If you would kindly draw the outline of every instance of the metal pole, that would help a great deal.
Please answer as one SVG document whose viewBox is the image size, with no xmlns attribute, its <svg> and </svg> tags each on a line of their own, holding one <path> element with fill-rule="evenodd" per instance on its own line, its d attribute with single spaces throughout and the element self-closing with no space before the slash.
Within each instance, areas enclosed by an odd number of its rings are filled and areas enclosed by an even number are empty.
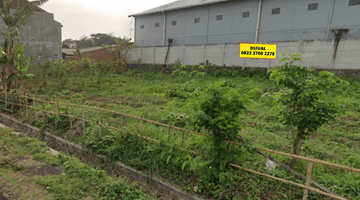
<svg viewBox="0 0 360 200">
<path fill-rule="evenodd" d="M 260 24 L 261 12 L 262 0 L 259 0 L 258 16 L 257 21 L 256 32 L 255 39 L 255 43 L 259 42 L 258 41 L 259 29 Z"/>
<path fill-rule="evenodd" d="M 335 2 L 335 0 L 332 0 L 332 4 L 328 20 L 327 32 L 326 33 L 326 38 L 325 38 L 327 42 L 329 40 L 329 36 L 330 28 L 332 20 L 333 13 Z"/>
<path fill-rule="evenodd" d="M 163 29 L 163 46 L 165 46 L 166 42 L 166 13 L 163 12 L 164 16 Z"/>
<path fill-rule="evenodd" d="M 222 62 L 222 66 L 224 66 L 225 55 L 225 51 L 226 45 L 224 42 L 223 47 L 223 53 Z"/>
<path fill-rule="evenodd" d="M 135 43 L 136 41 L 136 17 L 134 17 L 134 44 L 137 44 Z"/>
<path fill-rule="evenodd" d="M 208 40 L 208 36 L 209 24 L 209 20 L 210 10 L 210 6 L 208 6 L 207 20 L 206 33 L 205 40 L 205 44 L 207 44 Z"/>
<path fill-rule="evenodd" d="M 185 65 L 185 44 L 183 44 L 183 55 L 182 64 Z"/>
</svg>

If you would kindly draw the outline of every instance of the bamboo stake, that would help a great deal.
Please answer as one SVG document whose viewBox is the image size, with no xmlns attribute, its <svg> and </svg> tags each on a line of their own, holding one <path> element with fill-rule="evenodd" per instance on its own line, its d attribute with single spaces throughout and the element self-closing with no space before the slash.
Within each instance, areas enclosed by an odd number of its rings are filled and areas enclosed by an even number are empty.
<svg viewBox="0 0 360 200">
<path fill-rule="evenodd" d="M 124 133 L 124 117 L 125 116 L 121 115 L 121 133 Z"/>
<path fill-rule="evenodd" d="M 35 115 L 36 120 L 38 118 L 36 110 L 36 105 L 34 95 L 33 98 L 33 104 Z"/>
<path fill-rule="evenodd" d="M 5 109 L 7 109 L 7 91 L 5 94 Z"/>
<path fill-rule="evenodd" d="M 72 119 L 72 118 L 73 117 L 69 117 L 70 125 L 70 130 L 73 130 Z M 69 109 L 69 107 L 67 107 L 67 112 L 69 116 L 71 116 Z"/>
<path fill-rule="evenodd" d="M 27 104 L 28 106 L 27 96 L 25 96 L 25 105 L 26 117 L 28 117 Z"/>
<path fill-rule="evenodd" d="M 183 148 L 184 145 L 184 137 L 185 131 L 183 131 L 182 134 L 182 143 L 181 144 Z"/>
<path fill-rule="evenodd" d="M 310 162 L 309 163 L 307 171 L 306 181 L 305 185 L 309 187 L 310 185 L 311 180 L 311 176 L 312 172 L 313 164 L 314 163 Z M 308 194 L 309 190 L 308 192 L 308 189 L 304 189 L 303 200 L 307 200 Z"/>
<path fill-rule="evenodd" d="M 142 148 L 142 120 L 140 120 L 140 143 L 139 144 L 141 150 Z M 143 116 L 139 117 L 142 118 L 142 117 Z"/>
<path fill-rule="evenodd" d="M 170 143 L 170 136 L 171 126 L 169 126 L 168 129 L 168 143 Z"/>
<path fill-rule="evenodd" d="M 57 123 L 57 119 L 56 110 L 56 106 L 55 101 L 53 105 L 54 119 L 55 123 Z"/>
<path fill-rule="evenodd" d="M 11 112 L 13 112 L 14 102 L 14 98 L 11 98 Z"/>
<path fill-rule="evenodd" d="M 99 132 L 100 138 L 102 134 L 101 131 L 101 126 L 100 113 L 99 109 L 97 110 L 98 116 L 98 120 Z M 99 107 L 100 109 L 100 104 L 98 102 L 98 109 Z"/>
<path fill-rule="evenodd" d="M 82 107 L 82 112 L 83 126 L 83 134 L 85 134 L 85 122 L 84 111 L 84 107 Z"/>
<path fill-rule="evenodd" d="M 21 97 L 19 95 L 19 99 L 20 109 L 20 113 L 22 110 L 23 105 L 22 107 Z"/>
</svg>

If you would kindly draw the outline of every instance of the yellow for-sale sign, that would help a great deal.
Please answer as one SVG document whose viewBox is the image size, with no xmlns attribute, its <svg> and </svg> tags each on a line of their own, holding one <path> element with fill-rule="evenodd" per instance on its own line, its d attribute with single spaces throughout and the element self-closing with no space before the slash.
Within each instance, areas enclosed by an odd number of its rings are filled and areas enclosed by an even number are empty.
<svg viewBox="0 0 360 200">
<path fill-rule="evenodd" d="M 264 44 L 244 43 L 240 43 L 239 58 L 249 58 L 268 59 L 276 59 L 276 44 Z"/>
</svg>

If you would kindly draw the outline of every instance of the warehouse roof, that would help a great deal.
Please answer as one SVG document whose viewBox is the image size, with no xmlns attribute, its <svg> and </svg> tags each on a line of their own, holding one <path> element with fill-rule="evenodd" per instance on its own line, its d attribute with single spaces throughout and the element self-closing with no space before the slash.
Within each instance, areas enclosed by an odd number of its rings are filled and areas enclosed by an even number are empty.
<svg viewBox="0 0 360 200">
<path fill-rule="evenodd" d="M 198 6 L 212 4 L 220 2 L 228 1 L 230 0 L 177 0 L 177 1 L 170 3 L 151 9 L 135 14 L 129 15 L 129 17 L 138 16 L 149 14 L 160 13 L 162 12 L 174 10 L 186 8 Z"/>
</svg>

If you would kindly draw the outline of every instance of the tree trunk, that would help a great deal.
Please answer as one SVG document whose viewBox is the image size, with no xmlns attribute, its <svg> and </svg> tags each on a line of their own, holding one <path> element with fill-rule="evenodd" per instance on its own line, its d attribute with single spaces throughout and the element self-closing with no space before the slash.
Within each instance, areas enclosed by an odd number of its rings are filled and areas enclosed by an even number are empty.
<svg viewBox="0 0 360 200">
<path fill-rule="evenodd" d="M 293 154 L 298 155 L 300 154 L 302 143 L 303 136 L 303 132 L 301 128 L 298 127 L 298 132 L 299 133 L 295 134 L 293 142 Z M 290 167 L 293 168 L 296 164 L 296 158 L 293 158 L 290 164 Z"/>
</svg>

